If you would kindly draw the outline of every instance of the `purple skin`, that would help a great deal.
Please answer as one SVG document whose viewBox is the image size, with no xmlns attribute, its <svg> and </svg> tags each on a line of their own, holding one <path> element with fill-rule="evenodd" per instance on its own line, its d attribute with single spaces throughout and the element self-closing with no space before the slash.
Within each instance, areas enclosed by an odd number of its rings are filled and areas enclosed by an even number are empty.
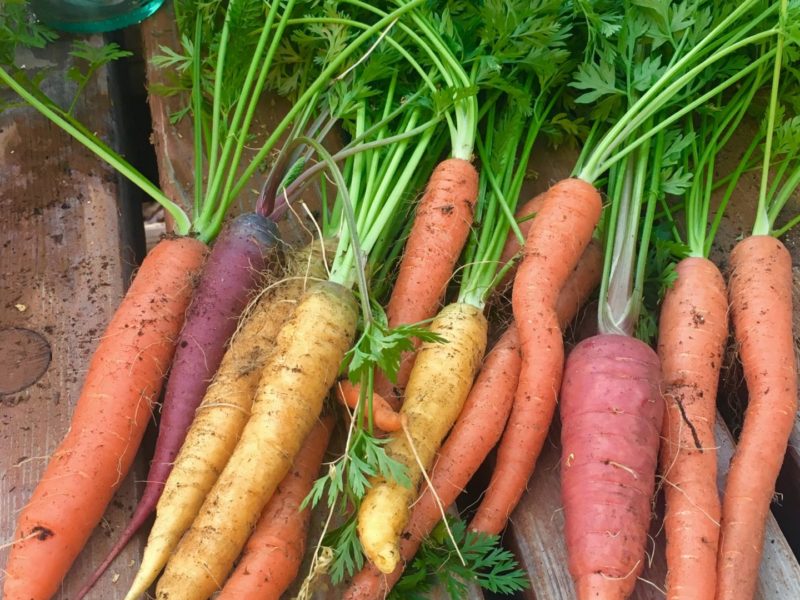
<svg viewBox="0 0 800 600">
<path fill-rule="evenodd" d="M 236 329 L 239 317 L 258 285 L 263 271 L 274 261 L 279 248 L 278 243 L 279 235 L 276 225 L 270 220 L 255 213 L 246 213 L 228 223 L 217 238 L 203 269 L 179 339 L 164 396 L 158 435 L 145 489 L 128 526 L 108 555 L 76 596 L 76 600 L 84 597 L 155 509 L 167 478 L 200 403 L 221 362 L 229 341 Z"/>
</svg>

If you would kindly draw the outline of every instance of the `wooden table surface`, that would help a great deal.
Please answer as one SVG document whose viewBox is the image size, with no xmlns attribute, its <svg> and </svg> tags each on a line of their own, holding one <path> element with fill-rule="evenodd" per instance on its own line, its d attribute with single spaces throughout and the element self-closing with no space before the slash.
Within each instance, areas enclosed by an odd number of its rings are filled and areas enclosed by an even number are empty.
<svg viewBox="0 0 800 600">
<path fill-rule="evenodd" d="M 136 263 L 141 257 L 141 211 L 116 173 L 31 108 L 19 107 L 0 114 L 0 360 L 0 566 L 5 564 L 17 514 L 29 498 L 53 450 L 66 432 L 90 357 L 127 286 Z M 121 487 L 109 509 L 64 584 L 59 598 L 69 598 L 109 548 L 119 524 L 127 520 L 140 492 L 136 483 L 146 474 L 146 458 L 142 454 Z M 113 110 L 115 83 L 107 69 L 101 70 L 86 89 L 77 107 L 76 117 L 114 147 L 120 148 L 123 135 Z M 93 600 L 122 598 L 135 571 L 120 567 L 137 561 L 145 540 L 140 536 L 130 544 L 112 571 L 91 596 Z M 50 67 L 55 74 L 64 74 L 70 65 L 68 54 L 69 40 L 61 40 L 44 51 L 22 57 L 28 64 Z M 70 102 L 75 85 L 58 75 L 46 79 L 46 92 L 64 107 Z M 28 368 L 31 363 L 41 367 L 48 351 L 52 358 L 44 370 Z"/>
<path fill-rule="evenodd" d="M 0 286 L 0 565 L 4 565 L 17 511 L 25 504 L 50 454 L 66 430 L 88 361 L 141 256 L 142 241 L 138 202 L 124 183 L 106 166 L 31 109 L 17 108 L 0 114 Z M 521 597 L 542 600 L 569 600 L 573 590 L 565 565 L 558 478 L 558 449 L 554 440 L 544 452 L 528 491 L 503 539 L 517 553 L 532 582 L 531 591 Z M 162 188 L 178 201 L 185 201 L 191 180 L 191 132 L 184 123 L 176 128 L 168 122 L 177 101 L 151 98 L 153 136 Z M 146 474 L 147 452 L 145 448 L 65 583 L 58 600 L 66 600 L 112 544 L 129 517 L 142 486 L 135 483 Z M 758 598 L 764 600 L 800 598 L 800 567 L 776 521 L 770 516 Z M 78 106 L 77 117 L 115 147 L 125 146 L 120 124 L 125 98 L 115 97 L 115 73 L 104 69 L 89 87 Z M 92 600 L 121 599 L 135 573 L 144 541 L 142 534 L 124 551 L 88 598 Z M 780 485 L 786 492 L 782 511 L 796 515 L 800 502 L 800 431 L 797 427 Z M 636 600 L 663 598 L 663 537 L 655 534 L 652 561 L 636 590 Z M 156 52 L 160 44 L 175 44 L 168 7 L 142 26 L 145 58 Z M 541 176 L 526 189 L 531 194 L 563 175 L 570 156 L 549 153 L 534 157 L 533 165 Z M 59 42 L 44 53 L 37 52 L 35 60 L 51 62 L 54 71 L 65 72 L 69 65 L 65 50 L 67 42 Z M 733 440 L 721 420 L 717 429 L 721 467 L 730 459 Z M 58 77 L 46 89 L 58 102 L 69 102 L 73 88 Z M 800 251 L 790 243 L 796 265 L 800 265 Z M 476 600 L 483 596 L 473 588 L 469 598 Z M 148 66 L 148 75 L 153 78 L 159 74 Z M 725 225 L 734 232 L 736 223 Z"/>
</svg>

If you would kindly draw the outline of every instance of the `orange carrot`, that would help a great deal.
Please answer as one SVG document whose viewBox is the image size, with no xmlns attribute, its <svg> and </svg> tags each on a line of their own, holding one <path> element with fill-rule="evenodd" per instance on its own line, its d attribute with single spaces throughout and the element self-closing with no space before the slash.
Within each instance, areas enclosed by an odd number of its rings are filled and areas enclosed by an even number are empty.
<svg viewBox="0 0 800 600">
<path fill-rule="evenodd" d="M 729 296 L 733 326 L 749 394 L 749 400 L 742 431 L 728 475 L 722 508 L 720 548 L 718 558 L 717 600 L 752 598 L 755 590 L 763 546 L 765 522 L 797 409 L 797 386 L 794 343 L 792 332 L 792 261 L 789 253 L 781 242 L 770 236 L 751 236 L 736 245 L 730 256 Z"/>
<path fill-rule="evenodd" d="M 499 534 L 523 493 L 545 440 L 554 412 L 563 370 L 564 355 L 563 340 L 556 310 L 558 296 L 591 239 L 602 208 L 601 196 L 592 185 L 579 179 L 564 179 L 548 190 L 540 211 L 532 222 L 526 241 L 523 258 L 515 278 L 512 301 L 515 319 L 519 332 L 522 355 L 520 378 L 509 420 L 498 450 L 496 467 L 481 505 L 470 526 L 474 530 L 492 534 Z"/>
<path fill-rule="evenodd" d="M 390 327 L 419 322 L 431 318 L 437 313 L 448 283 L 470 231 L 478 190 L 478 173 L 470 162 L 462 159 L 450 158 L 439 163 L 433 173 L 418 207 L 386 313 Z M 376 373 L 374 390 L 396 408 L 399 404 L 392 384 L 382 373 Z M 397 388 L 404 389 L 414 361 L 414 352 L 408 352 L 403 355 L 397 377 Z"/>
<path fill-rule="evenodd" d="M 714 434 L 717 388 L 724 347 L 728 335 L 726 290 L 723 278 L 715 264 L 706 258 L 688 257 L 676 265 L 677 280 L 667 292 L 662 305 L 659 324 L 658 354 L 661 361 L 666 412 L 662 428 L 660 468 L 665 485 L 666 512 L 665 517 L 667 575 L 667 599 L 713 600 L 716 589 L 716 565 L 719 536 L 720 504 L 716 480 L 716 446 Z"/>
<path fill-rule="evenodd" d="M 457 422 L 441 449 L 430 479 L 444 508 L 452 505 L 500 437 L 511 409 L 521 366 L 517 327 L 512 323 L 487 356 Z M 400 544 L 402 559 L 398 567 L 389 575 L 382 574 L 373 564 L 367 564 L 353 579 L 344 596 L 345 600 L 377 600 L 384 597 L 399 579 L 406 564 L 413 558 L 422 542 L 441 519 L 441 510 L 427 485 L 415 503 Z M 602 270 L 602 247 L 594 239 L 587 248 L 559 297 L 557 307 L 558 320 L 563 328 L 572 320 L 599 282 Z"/>
<path fill-rule="evenodd" d="M 391 432 L 398 431 L 401 427 L 401 421 L 399 413 L 395 412 L 389 403 L 379 393 L 373 393 L 373 417 L 375 426 L 379 429 L 385 432 Z M 352 409 L 356 409 L 359 399 L 359 387 L 354 385 L 349 380 L 343 380 L 338 382 L 336 386 L 337 396 L 342 403 Z"/>
<path fill-rule="evenodd" d="M 295 458 L 293 467 L 278 487 L 274 495 L 265 508 L 243 551 L 240 561 L 216 600 L 247 600 L 255 598 L 266 600 L 278 600 L 296 576 L 301 564 L 305 548 L 310 516 L 310 508 L 300 509 L 300 505 L 309 492 L 318 473 L 333 427 L 333 418 L 329 416 L 321 419 L 310 432 Z"/>
<path fill-rule="evenodd" d="M 529 230 L 535 215 L 541 208 L 545 198 L 545 193 L 540 193 L 517 209 L 515 217 L 519 221 L 519 229 L 523 236 L 527 236 Z M 499 265 L 505 265 L 519 253 L 522 247 L 516 235 L 512 232 L 508 237 L 499 261 Z M 516 271 L 516 265 L 505 273 L 503 280 L 496 286 L 495 294 L 501 294 L 508 291 Z"/>
<path fill-rule="evenodd" d="M 54 453 L 30 501 L 20 515 L 6 570 L 3 597 L 7 600 L 48 600 L 56 593 L 63 578 L 101 518 L 115 491 L 127 474 L 151 416 L 152 403 L 158 398 L 191 297 L 193 280 L 202 265 L 207 249 L 203 243 L 190 238 L 164 239 L 148 254 L 94 353 L 66 436 Z"/>
</svg>

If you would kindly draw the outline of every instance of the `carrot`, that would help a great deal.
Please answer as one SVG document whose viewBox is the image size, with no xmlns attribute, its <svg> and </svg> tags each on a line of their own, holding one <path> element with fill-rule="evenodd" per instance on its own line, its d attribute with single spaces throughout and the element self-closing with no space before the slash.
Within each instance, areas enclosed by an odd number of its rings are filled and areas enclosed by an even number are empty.
<svg viewBox="0 0 800 600">
<path fill-rule="evenodd" d="M 196 518 L 170 558 L 157 587 L 157 598 L 164 600 L 178 597 L 190 600 L 207 598 L 216 591 L 230 571 L 268 500 L 291 467 L 294 457 L 319 416 L 324 398 L 334 383 L 341 362 L 355 335 L 357 310 L 352 292 L 338 283 L 323 281 L 311 286 L 275 340 L 275 349 L 264 366 L 250 417 L 230 458 L 205 500 Z"/>
<path fill-rule="evenodd" d="M 431 331 L 444 337 L 446 343 L 427 342 L 422 345 L 411 373 L 401 414 L 404 421 L 403 431 L 394 433 L 385 447 L 388 456 L 402 464 L 406 469 L 411 486 L 405 487 L 394 480 L 383 477 L 375 477 L 359 508 L 357 530 L 365 555 L 384 573 L 392 573 L 400 560 L 400 536 L 409 518 L 410 506 L 416 495 L 422 476 L 422 469 L 430 469 L 436 452 L 461 411 L 485 350 L 487 331 L 487 322 L 481 310 L 469 304 L 453 303 L 442 309 L 431 324 Z"/>
<path fill-rule="evenodd" d="M 659 436 L 663 414 L 660 390 L 660 366 L 656 353 L 642 341 L 623 335 L 601 334 L 580 342 L 568 356 L 561 393 L 562 441 L 561 482 L 570 573 L 575 581 L 577 599 L 623 600 L 631 593 L 644 566 L 644 554 L 654 488 Z"/>
<path fill-rule="evenodd" d="M 263 366 L 274 348 L 274 339 L 293 311 L 306 286 L 311 285 L 310 279 L 324 277 L 320 243 L 314 243 L 290 256 L 286 279 L 268 285 L 257 303 L 247 314 L 235 335 L 215 377 L 208 389 L 176 460 L 156 509 L 156 518 L 150 532 L 139 570 L 125 599 L 132 600 L 144 594 L 155 579 L 199 511 L 203 501 L 230 457 L 249 416 L 255 392 Z"/>
<path fill-rule="evenodd" d="M 191 297 L 194 279 L 206 256 L 206 245 L 190 237 L 162 240 L 146 257 L 93 355 L 68 433 L 55 451 L 31 499 L 20 515 L 7 565 L 3 597 L 9 600 L 47 600 L 57 592 L 61 581 L 101 518 L 115 491 L 127 474 L 151 416 L 153 402 L 158 398 Z"/>
<path fill-rule="evenodd" d="M 716 589 L 716 565 L 719 536 L 720 504 L 716 481 L 716 445 L 714 435 L 717 388 L 724 347 L 727 337 L 727 300 L 724 280 L 715 264 L 706 258 L 688 257 L 676 265 L 677 279 L 664 298 L 659 323 L 658 355 L 661 361 L 666 411 L 663 426 L 660 460 L 660 468 L 665 485 L 666 512 L 664 519 L 668 573 L 666 580 L 667 598 L 713 599 Z"/>
<path fill-rule="evenodd" d="M 510 411 L 518 380 L 521 361 L 517 329 L 513 322 L 485 358 L 480 372 L 454 427 L 441 449 L 431 475 L 431 482 L 443 506 L 447 507 L 453 504 L 477 469 L 500 438 Z M 345 600 L 382 599 L 401 576 L 405 566 L 414 556 L 423 540 L 430 533 L 441 518 L 439 506 L 426 485 L 412 509 L 410 518 L 400 542 L 400 552 L 402 560 L 391 574 L 385 575 L 370 563 L 354 576 L 344 596 Z M 598 283 L 602 269 L 602 250 L 594 239 L 587 248 L 559 297 L 557 311 L 562 328 L 571 321 Z"/>
<path fill-rule="evenodd" d="M 756 235 L 739 242 L 730 254 L 729 296 L 733 326 L 749 394 L 749 400 L 739 441 L 728 475 L 722 507 L 721 535 L 718 559 L 718 584 L 716 597 L 720 600 L 753 597 L 763 548 L 765 521 L 797 409 L 797 387 L 794 344 L 792 333 L 792 262 L 789 252 L 780 241 L 770 236 Z"/>
<path fill-rule="evenodd" d="M 391 432 L 398 431 L 401 427 L 401 422 L 400 415 L 394 411 L 387 401 L 377 393 L 373 393 L 373 416 L 375 424 L 378 428 L 385 432 Z M 340 380 L 336 386 L 337 396 L 341 402 L 353 410 L 358 406 L 359 398 L 359 388 L 347 380 Z"/>
<path fill-rule="evenodd" d="M 523 236 L 527 236 L 529 230 L 533 219 L 543 205 L 545 198 L 545 193 L 540 193 L 520 207 L 515 214 L 515 218 L 519 221 L 519 229 Z M 510 234 L 508 237 L 499 261 L 501 265 L 505 265 L 515 257 L 520 251 L 522 247 L 516 235 Z M 506 273 L 496 289 L 494 294 L 502 294 L 508 291 L 513 281 L 517 266 L 515 265 Z"/>
<path fill-rule="evenodd" d="M 273 222 L 254 213 L 245 213 L 229 222 L 217 239 L 204 266 L 178 342 L 162 405 L 158 435 L 145 489 L 129 523 L 112 549 L 76 595 L 76 600 L 83 598 L 154 511 L 174 461 L 205 392 L 219 365 L 239 318 L 270 259 L 278 252 L 278 230 Z"/>
<path fill-rule="evenodd" d="M 425 193 L 420 201 L 394 286 L 386 311 L 389 327 L 420 322 L 431 318 L 437 313 L 454 268 L 469 234 L 473 218 L 473 212 L 478 192 L 478 173 L 470 161 L 451 157 L 439 163 L 430 178 Z M 396 408 L 399 404 L 393 385 L 382 373 L 376 373 L 374 390 Z M 414 361 L 414 352 L 403 353 L 397 376 L 396 388 L 405 389 Z"/>
<path fill-rule="evenodd" d="M 527 235 L 523 258 L 515 278 L 512 301 L 522 349 L 522 367 L 513 406 L 505 432 L 498 448 L 496 467 L 483 500 L 470 526 L 474 530 L 498 535 L 521 497 L 547 435 L 556 405 L 556 396 L 561 380 L 564 353 L 562 336 L 556 311 L 556 303 L 561 290 L 590 241 L 602 207 L 599 193 L 590 183 L 577 179 L 568 179 L 560 182 L 548 190 L 544 202 Z"/>
<path fill-rule="evenodd" d="M 218 596 L 216 600 L 247 600 L 251 598 L 278 600 L 297 574 L 304 554 L 310 516 L 310 508 L 300 509 L 301 504 L 310 490 L 317 475 L 333 428 L 333 418 L 329 416 L 321 419 L 310 432 L 297 455 L 292 469 L 280 484 L 275 494 L 265 508 L 244 550 L 238 565 Z"/>
</svg>

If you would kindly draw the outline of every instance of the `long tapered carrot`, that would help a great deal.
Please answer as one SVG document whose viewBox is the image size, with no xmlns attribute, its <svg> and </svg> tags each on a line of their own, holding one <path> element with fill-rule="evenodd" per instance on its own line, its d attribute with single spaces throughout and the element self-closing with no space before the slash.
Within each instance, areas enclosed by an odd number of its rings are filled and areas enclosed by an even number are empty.
<svg viewBox="0 0 800 600">
<path fill-rule="evenodd" d="M 439 163 L 433 173 L 418 207 L 386 313 L 390 327 L 419 322 L 433 317 L 437 312 L 456 263 L 469 234 L 478 192 L 478 173 L 470 162 L 462 159 L 450 158 Z M 394 386 L 383 374 L 377 373 L 373 389 L 396 408 L 399 403 L 393 391 Z M 397 376 L 397 388 L 405 388 L 413 364 L 414 352 L 403 354 Z"/>
<path fill-rule="evenodd" d="M 511 409 L 521 366 L 517 327 L 512 323 L 487 355 L 458 420 L 441 449 L 431 475 L 431 482 L 443 506 L 448 507 L 454 502 L 501 436 Z M 383 574 L 370 562 L 354 576 L 344 596 L 344 600 L 377 600 L 384 597 L 401 576 L 405 566 L 413 557 L 424 539 L 441 519 L 441 510 L 427 485 L 413 506 L 410 518 L 400 542 L 401 562 L 391 574 Z M 559 296 L 557 310 L 559 322 L 563 328 L 572 320 L 599 282 L 602 269 L 602 247 L 594 240 L 589 245 Z"/>
<path fill-rule="evenodd" d="M 664 526 L 666 536 L 667 598 L 671 600 L 713 600 L 716 590 L 716 565 L 719 536 L 720 502 L 716 482 L 716 446 L 714 434 L 717 388 L 724 347 L 728 335 L 727 298 L 725 283 L 716 265 L 706 258 L 688 257 L 676 265 L 677 280 L 665 295 L 660 314 L 658 352 L 661 361 L 666 411 L 662 431 L 660 469 L 664 484 L 666 507 Z"/>
<path fill-rule="evenodd" d="M 92 358 L 72 419 L 69 432 L 55 451 L 30 501 L 21 512 L 7 565 L 3 597 L 7 600 L 49 600 L 57 591 L 61 581 L 101 518 L 115 491 L 127 474 L 151 416 L 152 404 L 159 395 L 192 294 L 193 281 L 205 258 L 207 249 L 203 243 L 190 238 L 164 239 L 148 254 L 103 336 Z"/>
<path fill-rule="evenodd" d="M 557 299 L 563 287 L 590 241 L 602 209 L 600 194 L 592 185 L 579 179 L 570 178 L 559 182 L 547 191 L 545 199 L 527 235 L 523 258 L 515 278 L 512 303 L 520 338 L 522 361 L 519 382 L 509 420 L 498 450 L 496 467 L 483 500 L 470 526 L 474 530 L 496 535 L 500 532 L 521 497 L 545 440 L 555 410 L 557 393 L 560 386 L 564 359 L 563 339 L 556 312 Z"/>
<path fill-rule="evenodd" d="M 730 256 L 729 296 L 732 321 L 749 396 L 743 427 L 728 475 L 723 501 L 718 569 L 717 599 L 722 600 L 753 598 L 763 547 L 765 521 L 797 410 L 797 381 L 792 323 L 792 262 L 789 252 L 781 242 L 769 236 L 751 236 L 736 245 Z"/>
<path fill-rule="evenodd" d="M 319 420 L 307 437 L 296 457 L 292 468 L 280 484 L 273 497 L 264 509 L 235 569 L 216 600 L 247 600 L 257 598 L 263 600 L 278 600 L 295 577 L 302 562 L 310 518 L 310 508 L 300 509 L 301 504 L 310 490 L 317 475 L 329 441 L 334 422 L 330 415 Z"/>
</svg>

